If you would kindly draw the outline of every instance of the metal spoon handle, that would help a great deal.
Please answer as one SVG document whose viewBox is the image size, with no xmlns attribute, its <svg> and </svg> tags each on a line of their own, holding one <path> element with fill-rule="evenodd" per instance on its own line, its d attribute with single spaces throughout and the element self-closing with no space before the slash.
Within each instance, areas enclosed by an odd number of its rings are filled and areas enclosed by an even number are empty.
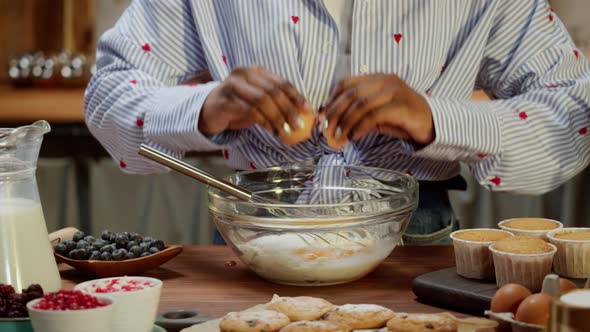
<svg viewBox="0 0 590 332">
<path fill-rule="evenodd" d="M 160 164 L 168 167 L 183 174 L 220 190 L 241 200 L 248 201 L 252 198 L 252 193 L 242 188 L 201 170 L 180 160 L 159 151 L 143 144 L 142 144 L 138 153 L 143 156 Z"/>
</svg>

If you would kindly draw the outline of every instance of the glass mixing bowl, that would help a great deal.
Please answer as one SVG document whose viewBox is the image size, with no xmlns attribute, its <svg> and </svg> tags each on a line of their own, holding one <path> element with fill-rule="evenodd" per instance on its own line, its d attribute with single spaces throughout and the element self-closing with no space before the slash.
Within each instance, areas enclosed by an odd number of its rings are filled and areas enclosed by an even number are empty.
<svg viewBox="0 0 590 332">
<path fill-rule="evenodd" d="M 276 283 L 309 286 L 338 284 L 360 279 L 375 269 L 393 250 L 400 241 L 412 214 L 418 203 L 418 183 L 413 177 L 403 173 L 383 169 L 357 166 L 328 166 L 301 165 L 263 169 L 238 173 L 227 178 L 230 182 L 247 189 L 265 201 L 272 200 L 277 203 L 262 203 L 241 201 L 215 188 L 209 188 L 209 210 L 215 224 L 228 245 L 247 266 L 261 277 Z"/>
</svg>

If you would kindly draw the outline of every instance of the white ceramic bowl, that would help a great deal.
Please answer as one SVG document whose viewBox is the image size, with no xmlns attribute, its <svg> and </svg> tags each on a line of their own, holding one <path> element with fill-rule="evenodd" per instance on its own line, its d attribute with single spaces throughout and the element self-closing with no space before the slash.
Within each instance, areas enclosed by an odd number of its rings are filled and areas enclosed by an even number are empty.
<svg viewBox="0 0 590 332">
<path fill-rule="evenodd" d="M 56 311 L 50 310 L 42 310 L 33 308 L 41 299 L 34 300 L 27 303 L 27 307 L 33 328 L 35 332 L 77 332 L 81 331 L 88 332 L 110 332 L 114 315 L 114 311 L 116 300 L 109 296 L 94 296 L 104 302 L 108 302 L 109 305 L 92 309 Z"/>
<path fill-rule="evenodd" d="M 106 278 L 93 280 L 82 283 L 76 286 L 75 289 L 93 295 L 107 294 L 111 297 L 115 299 L 116 303 L 114 310 L 114 317 L 112 323 L 112 332 L 148 332 L 152 330 L 156 319 L 162 285 L 162 281 L 158 279 L 146 277 L 135 277 L 124 277 Z M 96 293 L 94 285 L 99 284 L 113 280 L 113 279 L 130 280 L 136 280 L 142 282 L 150 282 L 153 286 L 141 290 L 122 292 Z"/>
</svg>

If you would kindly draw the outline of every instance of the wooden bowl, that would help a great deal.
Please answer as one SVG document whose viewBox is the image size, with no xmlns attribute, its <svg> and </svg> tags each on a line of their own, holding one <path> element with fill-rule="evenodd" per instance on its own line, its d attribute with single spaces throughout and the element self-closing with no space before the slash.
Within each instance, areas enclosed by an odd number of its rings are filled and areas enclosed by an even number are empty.
<svg viewBox="0 0 590 332">
<path fill-rule="evenodd" d="M 144 257 L 119 261 L 80 260 L 76 260 L 66 257 L 54 252 L 55 257 L 57 262 L 63 262 L 79 270 L 87 272 L 101 278 L 110 277 L 138 275 L 144 272 L 158 267 L 172 259 L 183 251 L 183 245 L 167 245 L 165 249 L 155 254 Z M 78 231 L 76 228 L 66 228 L 50 234 L 50 240 L 54 245 L 66 239 L 71 238 L 74 233 Z"/>
</svg>

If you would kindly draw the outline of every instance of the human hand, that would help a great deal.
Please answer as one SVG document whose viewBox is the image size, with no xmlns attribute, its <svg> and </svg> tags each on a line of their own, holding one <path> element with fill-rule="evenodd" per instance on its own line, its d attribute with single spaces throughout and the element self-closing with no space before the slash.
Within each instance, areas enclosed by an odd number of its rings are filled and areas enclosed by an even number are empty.
<svg viewBox="0 0 590 332">
<path fill-rule="evenodd" d="M 308 125 L 305 113 L 312 113 L 311 107 L 306 104 L 303 96 L 288 82 L 282 79 L 265 69 L 258 67 L 244 67 L 234 69 L 228 77 L 217 87 L 211 93 L 205 101 L 200 115 L 199 128 L 200 132 L 206 135 L 215 135 L 227 130 L 236 130 L 250 127 L 257 124 L 261 126 L 271 133 L 287 140 L 291 134 Z"/>
<path fill-rule="evenodd" d="M 330 145 L 334 148 L 338 149 L 345 145 L 348 139 L 356 140 L 373 131 L 386 135 L 413 140 L 419 144 L 429 144 L 434 140 L 435 134 L 431 110 L 424 97 L 415 91 L 396 75 L 392 74 L 371 74 L 351 78 L 341 81 L 327 102 L 324 111 L 321 116 L 324 122 L 324 133 Z"/>
</svg>

